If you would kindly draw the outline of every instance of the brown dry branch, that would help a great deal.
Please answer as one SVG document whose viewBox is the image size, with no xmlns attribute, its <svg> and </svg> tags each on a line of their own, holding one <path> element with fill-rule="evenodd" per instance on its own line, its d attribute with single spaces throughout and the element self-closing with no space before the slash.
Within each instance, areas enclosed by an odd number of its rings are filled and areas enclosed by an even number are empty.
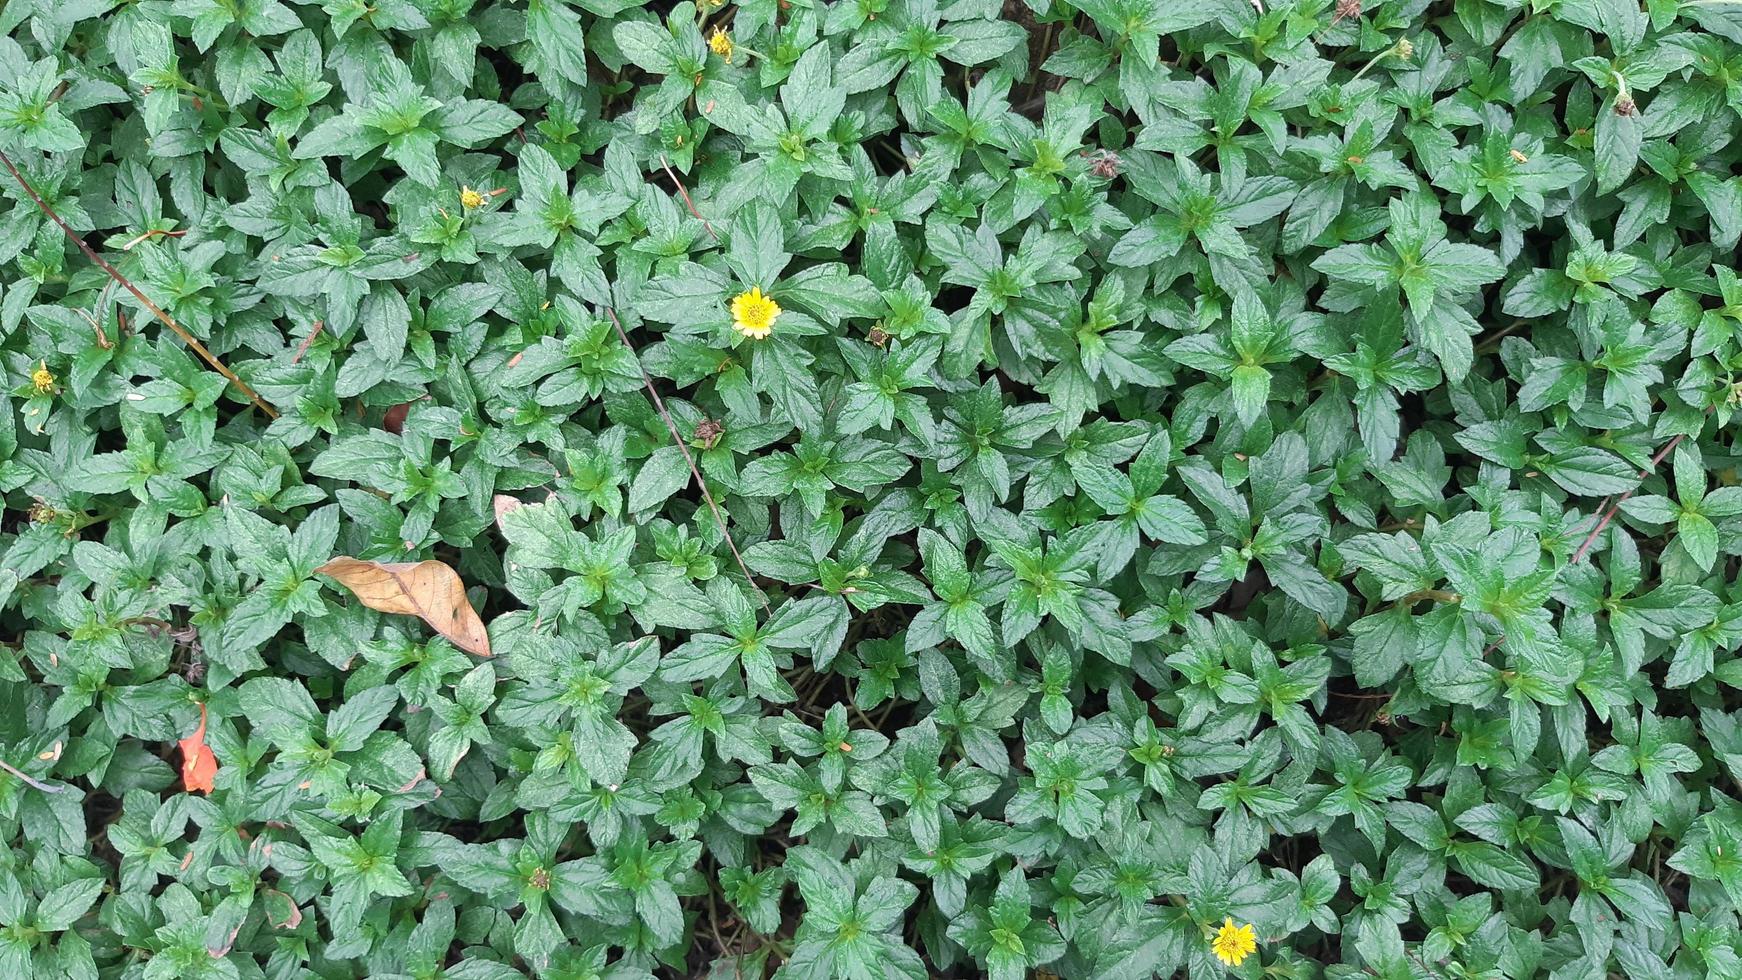
<svg viewBox="0 0 1742 980">
<path fill-rule="evenodd" d="M 607 306 L 606 310 L 622 343 L 634 355 L 646 389 L 670 434 L 685 459 L 696 485 L 699 489 L 747 582 L 755 589 L 754 578 L 728 528 L 722 513 L 697 466 L 687 443 L 682 437 L 649 374 L 641 364 L 638 353 L 631 342 L 614 309 Z M 772 613 L 772 608 L 759 588 L 758 595 L 766 612 Z"/>
<path fill-rule="evenodd" d="M 313 342 L 317 339 L 324 329 L 324 320 L 316 320 L 309 333 L 300 344 L 291 362 L 293 365 L 298 363 L 306 354 Z"/>
<path fill-rule="evenodd" d="M 1618 512 L 1621 504 L 1631 497 L 1637 488 L 1633 488 L 1623 493 L 1611 503 L 1609 498 L 1605 498 L 1594 513 L 1601 513 L 1601 517 L 1577 549 L 1571 559 L 1570 564 L 1579 563 L 1604 529 L 1608 526 Z M 1651 475 L 1655 468 L 1685 439 L 1685 433 L 1677 435 L 1662 447 L 1651 459 L 1647 467 L 1638 473 L 1638 479 L 1642 480 Z M 1713 412 L 1713 407 L 1708 407 L 1706 414 Z"/>
<path fill-rule="evenodd" d="M 720 241 L 720 237 L 714 229 L 709 221 L 699 213 L 685 187 L 677 176 L 664 155 L 660 157 L 660 164 L 692 216 L 701 222 L 708 233 L 716 242 Z"/>
<path fill-rule="evenodd" d="M 156 236 L 162 236 L 175 238 L 184 237 L 187 233 L 186 229 L 173 231 L 158 229 L 151 229 L 131 239 L 122 246 L 122 251 L 130 251 L 138 245 Z"/>
<path fill-rule="evenodd" d="M 24 773 L 0 758 L 0 769 L 19 779 L 33 788 L 45 793 L 58 793 L 63 791 L 64 787 L 58 787 L 47 785 Z"/>
<path fill-rule="evenodd" d="M 34 189 L 13 162 L 4 152 L 0 152 L 0 160 L 39 209 L 59 227 L 89 259 L 100 267 L 118 284 L 130 292 L 146 309 L 167 326 L 204 360 L 244 394 L 270 418 L 276 419 L 279 414 L 236 374 L 227 367 L 196 338 L 147 297 L 143 292 L 86 243 Z"/>
<path fill-rule="evenodd" d="M 727 525 L 723 515 L 696 464 L 687 443 L 680 433 L 646 369 L 641 365 L 638 352 L 630 340 L 614 309 L 607 307 L 607 312 L 622 343 L 635 356 L 644 386 L 675 443 L 684 457 L 694 480 L 710 510 L 714 520 L 724 538 L 748 584 L 755 588 L 754 579 Z M 683 184 L 662 153 L 660 160 L 661 166 L 690 213 L 700 222 L 715 241 L 720 241 L 720 237 L 711 224 L 697 209 Z M 758 588 L 758 595 L 766 612 L 773 613 L 765 595 Z"/>
</svg>

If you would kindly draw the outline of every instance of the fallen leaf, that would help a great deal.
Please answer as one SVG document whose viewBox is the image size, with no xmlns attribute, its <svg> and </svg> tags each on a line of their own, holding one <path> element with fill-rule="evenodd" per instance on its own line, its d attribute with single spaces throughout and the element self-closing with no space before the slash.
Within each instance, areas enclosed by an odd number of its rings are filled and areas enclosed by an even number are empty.
<svg viewBox="0 0 1742 980">
<path fill-rule="evenodd" d="M 506 514 L 525 505 L 522 501 L 513 496 L 505 494 L 496 494 L 493 498 L 493 505 L 497 526 L 501 528 L 501 521 Z"/>
<path fill-rule="evenodd" d="M 411 563 L 386 563 L 339 556 L 315 570 L 334 579 L 351 591 L 366 606 L 381 612 L 417 616 L 461 649 L 482 656 L 491 656 L 489 639 L 483 623 L 471 606 L 460 576 L 447 564 L 434 560 Z"/>
<path fill-rule="evenodd" d="M 185 790 L 190 792 L 197 791 L 209 794 L 214 790 L 214 779 L 219 767 L 215 754 L 205 741 L 207 726 L 207 707 L 201 703 L 199 724 L 194 733 L 186 738 L 179 740 L 178 744 L 183 756 L 182 775 Z"/>
<path fill-rule="evenodd" d="M 382 426 L 385 431 L 394 434 L 401 434 L 411 403 L 401 403 L 389 407 L 384 414 Z"/>
</svg>

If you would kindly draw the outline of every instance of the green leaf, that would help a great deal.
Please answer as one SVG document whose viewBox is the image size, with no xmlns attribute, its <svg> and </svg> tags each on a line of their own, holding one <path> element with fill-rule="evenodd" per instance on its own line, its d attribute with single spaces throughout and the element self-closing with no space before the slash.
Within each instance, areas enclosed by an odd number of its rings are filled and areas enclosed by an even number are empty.
<svg viewBox="0 0 1742 980">
<path fill-rule="evenodd" d="M 62 932 L 68 930 L 89 910 L 103 890 L 104 882 L 103 878 L 79 878 L 57 887 L 42 897 L 37 906 L 35 922 L 35 928 L 48 932 Z"/>
<path fill-rule="evenodd" d="M 627 509 L 630 513 L 638 513 L 659 505 L 690 483 L 690 464 L 678 446 L 666 446 L 657 450 L 643 463 L 629 489 Z"/>
<path fill-rule="evenodd" d="M 1270 392 L 1271 374 L 1263 368 L 1251 365 L 1241 365 L 1234 368 L 1230 377 L 1230 391 L 1237 416 L 1244 425 L 1253 425 L 1262 414 Z"/>
<path fill-rule="evenodd" d="M 734 3 L 68 2 L 0 7 L 0 506 L 0 979 L 231 980 L 261 977 L 629 978 L 685 974 L 921 980 L 926 977 L 1740 977 L 1742 690 L 1742 482 L 1734 439 L 1742 409 L 1742 175 L 1736 167 L 1742 20 L 1733 3 L 1617 0 L 1415 2 Z M 367 567 L 444 569 L 442 601 L 369 607 L 322 585 L 337 555 Z M 1215 935 L 1250 929 L 1258 947 L 1235 964 Z M 772 304 L 764 332 L 741 298 L 755 288 Z"/>
<path fill-rule="evenodd" d="M 1628 109 L 1624 113 L 1622 103 L 1611 101 L 1598 109 L 1594 140 L 1595 168 L 1599 192 L 1613 191 L 1626 180 L 1637 164 L 1642 143 L 1642 133 L 1637 110 Z"/>
<path fill-rule="evenodd" d="M 1609 452 L 1593 447 L 1583 447 L 1560 453 L 1539 463 L 1543 473 L 1567 491 L 1579 495 L 1592 497 L 1624 492 L 1637 483 L 1637 475 L 1630 466 Z"/>
</svg>

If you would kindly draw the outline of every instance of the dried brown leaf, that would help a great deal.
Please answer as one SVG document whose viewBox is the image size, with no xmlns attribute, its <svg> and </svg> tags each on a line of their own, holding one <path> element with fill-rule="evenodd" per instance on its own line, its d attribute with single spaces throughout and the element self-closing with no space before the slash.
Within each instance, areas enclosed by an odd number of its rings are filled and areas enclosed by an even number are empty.
<svg viewBox="0 0 1742 980">
<path fill-rule="evenodd" d="M 471 606 L 458 573 L 445 563 L 434 560 L 412 563 L 386 563 L 339 556 L 315 570 L 331 577 L 347 588 L 366 606 L 381 612 L 417 616 L 461 649 L 482 656 L 492 656 L 489 639 L 483 623 Z"/>
</svg>

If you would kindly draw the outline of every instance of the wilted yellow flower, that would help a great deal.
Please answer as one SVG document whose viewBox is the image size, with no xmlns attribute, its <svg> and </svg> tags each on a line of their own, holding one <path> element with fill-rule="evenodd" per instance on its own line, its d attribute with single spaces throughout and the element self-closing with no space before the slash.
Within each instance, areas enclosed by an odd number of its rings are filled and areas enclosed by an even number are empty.
<svg viewBox="0 0 1742 980">
<path fill-rule="evenodd" d="M 712 52 L 722 57 L 726 63 L 731 64 L 735 48 L 734 43 L 729 33 L 716 26 L 708 41 L 708 46 Z"/>
<path fill-rule="evenodd" d="M 485 203 L 485 197 L 481 192 L 463 184 L 460 196 L 460 203 L 468 210 L 479 208 Z"/>
<path fill-rule="evenodd" d="M 759 286 L 735 297 L 731 304 L 734 329 L 744 336 L 757 340 L 765 339 L 771 333 L 775 321 L 782 311 L 777 302 L 761 293 Z"/>
<path fill-rule="evenodd" d="M 1226 965 L 1239 966 L 1245 958 L 1256 950 L 1256 938 L 1253 928 L 1250 924 L 1236 927 L 1231 918 L 1225 918 L 1223 925 L 1211 942 L 1211 949 L 1219 961 Z"/>
<path fill-rule="evenodd" d="M 1407 39 L 1400 39 L 1396 42 L 1395 49 L 1398 59 L 1407 61 L 1412 58 L 1414 51 L 1414 47 L 1411 41 Z"/>
<path fill-rule="evenodd" d="M 57 388 L 58 381 L 55 375 L 46 366 L 46 362 L 39 362 L 39 367 L 32 372 L 31 379 L 35 392 L 40 395 L 52 394 Z"/>
</svg>

